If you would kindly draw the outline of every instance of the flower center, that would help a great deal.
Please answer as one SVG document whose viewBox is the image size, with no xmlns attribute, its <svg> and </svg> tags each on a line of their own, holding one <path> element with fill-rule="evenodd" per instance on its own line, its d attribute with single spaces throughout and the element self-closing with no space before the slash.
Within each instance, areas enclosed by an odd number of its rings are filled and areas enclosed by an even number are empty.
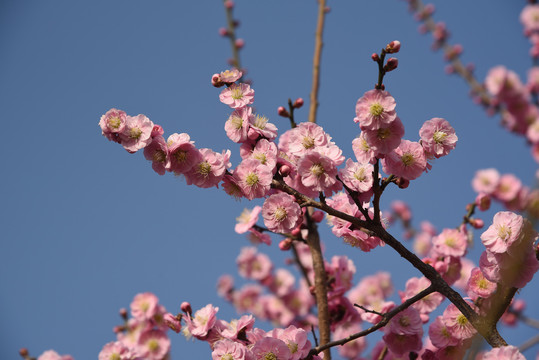
<svg viewBox="0 0 539 360">
<path fill-rule="evenodd" d="M 156 352 L 159 348 L 159 344 L 157 340 L 156 339 L 152 339 L 148 341 L 147 346 L 150 352 Z"/>
<path fill-rule="evenodd" d="M 242 128 L 243 124 L 243 120 L 241 117 L 237 116 L 232 116 L 231 120 L 230 120 L 234 128 L 238 130 Z"/>
<path fill-rule="evenodd" d="M 142 134 L 142 130 L 139 128 L 132 128 L 129 133 L 129 137 L 133 139 L 139 139 Z"/>
<path fill-rule="evenodd" d="M 164 152 L 165 151 L 160 150 L 156 150 L 158 151 L 155 151 L 152 157 L 154 162 L 163 162 L 166 160 L 166 156 Z"/>
<path fill-rule="evenodd" d="M 252 172 L 248 174 L 245 180 L 245 183 L 249 186 L 251 187 L 254 186 L 259 183 L 259 178 L 257 174 Z"/>
<path fill-rule="evenodd" d="M 433 136 L 433 140 L 437 143 L 442 143 L 447 136 L 448 135 L 444 132 L 440 131 L 436 131 Z"/>
<path fill-rule="evenodd" d="M 117 353 L 114 353 L 110 355 L 109 360 L 121 360 L 121 356 Z"/>
<path fill-rule="evenodd" d="M 286 210 L 282 207 L 279 207 L 275 210 L 274 215 L 275 220 L 280 221 L 281 221 L 286 218 L 287 214 Z"/>
<path fill-rule="evenodd" d="M 454 238 L 453 237 L 449 237 L 445 239 L 445 244 L 449 247 L 453 248 L 455 246 L 456 242 Z"/>
<path fill-rule="evenodd" d="M 274 354 L 270 352 L 270 353 L 265 354 L 263 359 L 266 360 L 278 360 L 277 356 Z"/>
<path fill-rule="evenodd" d="M 211 172 L 211 166 L 206 160 L 198 165 L 198 172 L 199 174 L 204 176 L 205 177 L 209 176 L 209 175 Z"/>
<path fill-rule="evenodd" d="M 387 138 L 391 135 L 391 130 L 390 132 L 389 128 L 382 128 L 377 130 L 377 136 L 379 140 L 384 140 Z"/>
<path fill-rule="evenodd" d="M 456 320 L 459 325 L 464 326 L 468 324 L 468 319 L 462 314 L 461 314 L 457 316 Z"/>
<path fill-rule="evenodd" d="M 267 158 L 265 154 L 260 152 L 253 154 L 253 158 L 260 161 L 263 165 L 265 165 L 267 161 Z"/>
<path fill-rule="evenodd" d="M 371 115 L 377 117 L 381 115 L 384 111 L 384 110 L 383 106 L 379 103 L 375 103 L 371 105 L 369 111 Z"/>
<path fill-rule="evenodd" d="M 366 178 L 365 169 L 363 168 L 361 168 L 356 172 L 354 174 L 355 179 L 361 182 L 364 182 Z"/>
<path fill-rule="evenodd" d="M 511 228 L 504 225 L 501 225 L 498 229 L 498 237 L 505 241 L 511 236 Z"/>
<path fill-rule="evenodd" d="M 187 152 L 182 150 L 178 150 L 174 155 L 178 163 L 182 163 L 186 161 L 187 157 Z"/>
<path fill-rule="evenodd" d="M 288 343 L 288 349 L 289 347 L 291 353 L 293 354 L 297 352 L 298 350 L 298 344 L 296 343 Z"/>
<path fill-rule="evenodd" d="M 262 130 L 266 128 L 265 127 L 267 123 L 269 120 L 264 116 L 256 114 L 255 116 L 255 120 L 253 125 L 257 128 L 262 129 Z"/>
<path fill-rule="evenodd" d="M 221 357 L 221 360 L 234 360 L 234 357 L 230 354 L 228 353 L 226 354 Z"/>
<path fill-rule="evenodd" d="M 244 209 L 240 216 L 235 219 L 240 223 L 247 223 L 250 219 L 250 217 L 251 211 L 247 209 Z"/>
<path fill-rule="evenodd" d="M 399 320 L 399 324 L 404 327 L 406 327 L 410 325 L 410 321 L 408 317 L 406 316 L 402 316 Z"/>
<path fill-rule="evenodd" d="M 231 97 L 235 100 L 239 100 L 243 98 L 243 94 L 242 90 L 240 86 L 235 86 L 231 88 Z"/>
<path fill-rule="evenodd" d="M 302 144 L 305 149 L 309 149 L 314 147 L 314 138 L 306 136 L 303 139 Z"/>
<path fill-rule="evenodd" d="M 322 165 L 320 164 L 313 164 L 310 168 L 310 172 L 314 175 L 318 177 L 319 177 L 324 174 L 325 171 Z"/>
<path fill-rule="evenodd" d="M 413 155 L 409 153 L 405 153 L 401 158 L 401 160 L 404 166 L 409 166 L 413 165 L 415 161 Z"/>
<path fill-rule="evenodd" d="M 108 123 L 110 128 L 117 129 L 118 129 L 121 124 L 121 120 L 120 118 L 116 116 L 109 119 Z"/>
<path fill-rule="evenodd" d="M 489 284 L 487 280 L 483 278 L 482 278 L 478 281 L 477 286 L 481 289 L 487 289 Z"/>
</svg>

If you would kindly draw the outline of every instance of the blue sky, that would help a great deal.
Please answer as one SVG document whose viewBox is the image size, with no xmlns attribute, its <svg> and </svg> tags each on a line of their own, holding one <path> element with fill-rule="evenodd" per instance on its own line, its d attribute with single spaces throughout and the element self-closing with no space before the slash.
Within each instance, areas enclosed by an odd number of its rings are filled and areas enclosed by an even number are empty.
<svg viewBox="0 0 539 360">
<path fill-rule="evenodd" d="M 158 176 L 140 153 L 133 155 L 102 137 L 97 124 L 101 115 L 114 106 L 132 115 L 142 113 L 165 128 L 165 134 L 188 132 L 198 147 L 233 150 L 232 164 L 239 164 L 238 146 L 227 139 L 223 127 L 230 110 L 218 100 L 219 91 L 210 85 L 211 75 L 227 68 L 226 60 L 230 55 L 229 43 L 216 33 L 226 23 L 221 1 L 188 1 L 97 0 L 89 2 L 67 0 L 39 1 L 4 0 L 0 4 L 0 100 L 5 136 L 0 146 L 3 155 L 0 219 L 0 316 L 0 359 L 15 358 L 19 347 L 28 347 L 35 356 L 50 348 L 79 359 L 95 358 L 104 344 L 115 339 L 111 328 L 119 323 L 118 308 L 127 307 L 137 292 L 153 291 L 170 312 L 178 312 L 181 301 L 190 301 L 196 309 L 210 302 L 220 307 L 219 315 L 227 321 L 237 316 L 236 311 L 217 297 L 214 283 L 222 273 L 235 274 L 235 258 L 248 241 L 234 232 L 235 219 L 244 208 L 262 204 L 232 201 L 221 189 L 198 189 L 173 176 Z M 407 190 L 389 189 L 382 200 L 386 207 L 394 198 L 408 201 L 413 210 L 415 224 L 428 219 L 440 229 L 460 223 L 466 204 L 475 198 L 469 182 L 478 168 L 497 167 L 501 173 L 515 173 L 526 185 L 533 186 L 536 166 L 523 139 L 502 130 L 497 116 L 489 117 L 469 99 L 467 85 L 458 77 L 445 75 L 442 55 L 430 51 L 430 37 L 420 35 L 404 0 L 330 2 L 332 9 L 326 20 L 318 121 L 348 157 L 353 156 L 350 143 L 360 132 L 353 120 L 356 100 L 375 85 L 378 70 L 369 57 L 391 40 L 400 39 L 399 68 L 385 79 L 386 88 L 397 100 L 397 111 L 406 128 L 406 139 L 417 140 L 419 127 L 431 117 L 445 117 L 456 129 L 460 141 L 450 156 L 436 161 L 433 170 L 412 183 Z M 256 111 L 267 115 L 279 129 L 287 129 L 287 120 L 278 117 L 275 110 L 290 98 L 303 97 L 308 104 L 317 2 L 276 0 L 271 2 L 237 0 L 236 16 L 242 21 L 238 33 L 246 42 L 241 58 L 254 82 Z M 525 1 L 504 2 L 455 0 L 450 2 L 436 1 L 436 19 L 446 21 L 454 42 L 463 43 L 465 61 L 474 62 L 481 81 L 490 68 L 503 63 L 524 78 L 531 62 L 518 18 Z M 344 245 L 321 226 L 328 257 L 344 253 L 357 263 L 356 279 L 383 269 L 391 271 L 396 289 L 403 289 L 406 279 L 419 274 L 387 247 L 365 254 Z M 172 334 L 172 358 L 210 358 L 207 344 L 189 342 Z M 517 345 L 534 333 L 523 325 L 518 330 L 501 329 L 504 336 Z M 539 303 L 537 278 L 520 293 L 530 304 Z M 279 267 L 287 256 L 275 247 L 261 249 L 271 255 Z M 298 121 L 307 120 L 307 107 L 296 112 Z M 477 261 L 482 245 L 478 242 L 470 256 Z M 487 225 L 500 206 L 484 214 Z M 530 308 L 529 314 L 539 319 L 539 308 Z M 527 356 L 537 354 L 537 346 Z"/>
</svg>

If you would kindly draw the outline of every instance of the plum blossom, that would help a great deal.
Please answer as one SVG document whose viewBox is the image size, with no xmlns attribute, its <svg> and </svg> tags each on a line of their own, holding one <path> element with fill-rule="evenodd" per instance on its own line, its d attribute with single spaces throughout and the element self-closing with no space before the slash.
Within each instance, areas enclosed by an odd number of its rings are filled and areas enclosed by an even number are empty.
<svg viewBox="0 0 539 360">
<path fill-rule="evenodd" d="M 386 127 L 395 120 L 396 116 L 395 107 L 396 107 L 396 103 L 393 97 L 386 91 L 374 89 L 366 92 L 358 101 L 356 105 L 356 117 L 353 121 L 359 122 L 361 130 L 376 130 L 384 126 Z"/>
<path fill-rule="evenodd" d="M 301 179 L 301 182 L 305 187 L 314 192 L 326 192 L 326 195 L 330 195 L 335 192 L 341 189 L 341 183 L 337 181 L 336 177 L 337 173 L 337 169 L 335 163 L 329 158 L 315 151 L 312 151 L 302 156 L 298 163 L 298 173 Z"/>
<path fill-rule="evenodd" d="M 398 147 L 405 132 L 404 127 L 399 117 L 397 117 L 391 123 L 375 130 L 364 130 L 366 143 L 372 150 L 376 151 L 377 156 L 380 155 L 384 155 L 389 153 Z"/>
<path fill-rule="evenodd" d="M 249 120 L 252 116 L 252 108 L 246 106 L 235 110 L 229 117 L 225 124 L 225 130 L 227 135 L 233 142 L 240 143 L 244 142 L 248 140 Z"/>
<path fill-rule="evenodd" d="M 127 118 L 127 114 L 123 111 L 113 108 L 101 116 L 99 124 L 101 128 L 102 134 L 110 140 L 116 140 L 119 133 L 124 131 Z"/>
<path fill-rule="evenodd" d="M 147 160 L 152 161 L 152 167 L 154 171 L 160 175 L 164 175 L 166 171 L 170 169 L 171 163 L 169 152 L 166 142 L 162 136 L 155 136 L 150 144 L 144 148 L 144 156 Z"/>
<path fill-rule="evenodd" d="M 234 176 L 239 180 L 239 184 L 245 197 L 250 200 L 266 196 L 270 188 L 273 176 L 270 168 L 262 164 L 257 160 L 253 159 L 245 159 L 239 164 L 234 173 Z"/>
<path fill-rule="evenodd" d="M 233 84 L 229 87 L 222 90 L 219 96 L 220 101 L 234 109 L 241 108 L 245 106 L 253 103 L 254 99 L 254 90 L 250 88 L 249 84 L 240 83 L 242 84 Z"/>
<path fill-rule="evenodd" d="M 438 235 L 433 238 L 434 251 L 438 254 L 446 256 L 462 257 L 466 254 L 467 246 L 467 240 L 464 234 L 460 230 L 454 229 L 445 229 Z"/>
<path fill-rule="evenodd" d="M 152 293 L 147 292 L 145 293 L 141 293 L 136 295 L 133 300 L 130 306 L 131 308 L 131 313 L 134 318 L 140 321 L 150 320 L 156 314 L 158 305 L 158 298 Z"/>
<path fill-rule="evenodd" d="M 486 279 L 480 269 L 481 268 L 474 268 L 472 271 L 467 284 L 467 292 L 470 297 L 474 298 L 478 297 L 487 298 L 496 291 L 497 284 Z"/>
<path fill-rule="evenodd" d="M 264 337 L 258 341 L 254 344 L 251 350 L 254 356 L 254 360 L 292 360 L 292 355 L 290 350 L 285 342 L 279 339 L 271 337 Z"/>
<path fill-rule="evenodd" d="M 202 160 L 202 156 L 198 149 L 194 145 L 194 141 L 191 141 L 189 135 L 185 133 L 178 134 L 177 132 L 168 137 L 167 141 L 170 163 L 170 169 L 176 173 L 181 174 L 185 173 L 190 170 L 194 165 Z"/>
<path fill-rule="evenodd" d="M 268 197 L 265 201 L 262 208 L 262 216 L 264 220 L 264 224 L 272 231 L 279 233 L 289 233 L 303 222 L 303 214 L 299 205 L 292 196 L 284 193 L 277 194 L 274 194 Z"/>
<path fill-rule="evenodd" d="M 212 360 L 250 360 L 250 352 L 246 346 L 238 342 L 233 341 L 228 339 L 223 339 L 214 343 L 213 347 L 212 356 Z"/>
<path fill-rule="evenodd" d="M 524 360 L 526 359 L 523 354 L 519 351 L 517 347 L 511 345 L 505 346 L 494 348 L 486 353 L 483 354 L 477 359 L 482 360 Z"/>
<path fill-rule="evenodd" d="M 213 151 L 210 149 L 204 148 L 199 150 L 201 160 L 192 167 L 188 172 L 184 173 L 188 185 L 193 184 L 202 188 L 218 187 L 219 182 L 221 181 L 225 174 L 226 169 L 230 166 L 229 162 L 230 154 L 229 150 L 220 154 Z"/>
<path fill-rule="evenodd" d="M 252 210 L 246 209 L 243 210 L 242 214 L 238 217 L 236 219 L 238 222 L 235 227 L 235 231 L 239 234 L 245 233 L 255 225 L 258 220 L 258 217 L 262 209 L 260 206 L 255 206 Z"/>
<path fill-rule="evenodd" d="M 128 152 L 133 153 L 145 147 L 152 141 L 151 134 L 154 126 L 153 122 L 144 115 L 140 114 L 134 117 L 128 116 L 127 117 L 124 130 L 119 135 L 121 140 L 121 144 Z"/>
<path fill-rule="evenodd" d="M 248 138 L 253 141 L 258 139 L 261 137 L 271 141 L 277 137 L 277 127 L 272 123 L 270 123 L 268 118 L 259 114 L 255 114 L 249 118 L 249 123 L 250 127 L 248 131 Z"/>
<path fill-rule="evenodd" d="M 431 157 L 439 158 L 446 155 L 455 148 L 458 138 L 455 133 L 455 131 L 446 119 L 438 118 L 433 118 L 433 119 L 426 121 L 420 129 L 419 134 L 421 138 L 420 142 L 428 158 L 433 158 Z"/>
<path fill-rule="evenodd" d="M 408 180 L 413 180 L 417 178 L 425 171 L 427 163 L 426 162 L 425 154 L 422 147 L 419 143 L 406 140 L 402 140 L 399 146 L 392 152 L 386 155 L 382 162 L 384 172 L 388 174 L 392 174 L 396 176 L 400 176 Z"/>
<path fill-rule="evenodd" d="M 170 340 L 167 336 L 163 331 L 154 329 L 150 329 L 141 333 L 138 341 L 137 350 L 138 354 L 143 358 L 149 360 L 162 360 L 170 349 Z"/>
<path fill-rule="evenodd" d="M 493 216 L 493 224 L 481 235 L 481 239 L 486 248 L 493 253 L 505 253 L 512 244 L 519 240 L 522 231 L 523 223 L 523 217 L 511 212 L 499 212 Z"/>
</svg>

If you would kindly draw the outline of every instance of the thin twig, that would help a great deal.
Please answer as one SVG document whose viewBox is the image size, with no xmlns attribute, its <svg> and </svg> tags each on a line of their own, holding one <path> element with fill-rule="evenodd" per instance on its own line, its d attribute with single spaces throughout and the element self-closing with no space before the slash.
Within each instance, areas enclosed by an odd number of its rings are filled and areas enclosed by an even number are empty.
<svg viewBox="0 0 539 360">
<path fill-rule="evenodd" d="M 320 66 L 323 43 L 322 38 L 323 30 L 324 28 L 325 12 L 326 3 L 325 0 L 319 0 L 318 17 L 315 39 L 315 49 L 313 59 L 313 79 L 310 97 L 309 122 L 316 122 L 318 103 L 318 95 L 320 79 Z"/>
</svg>

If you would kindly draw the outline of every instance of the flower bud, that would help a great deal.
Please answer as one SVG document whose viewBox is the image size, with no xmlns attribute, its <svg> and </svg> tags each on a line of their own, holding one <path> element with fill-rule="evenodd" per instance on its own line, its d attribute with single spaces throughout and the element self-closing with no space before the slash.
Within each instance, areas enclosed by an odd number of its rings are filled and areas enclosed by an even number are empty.
<svg viewBox="0 0 539 360">
<path fill-rule="evenodd" d="M 119 312 L 119 313 L 122 318 L 122 319 L 127 320 L 128 316 L 128 314 L 127 309 L 123 308 L 121 308 Z"/>
<path fill-rule="evenodd" d="M 484 222 L 483 220 L 478 218 L 473 218 L 475 219 L 470 219 L 469 222 L 475 229 L 480 229 L 484 227 Z"/>
<path fill-rule="evenodd" d="M 484 193 L 479 193 L 476 198 L 475 201 L 476 206 L 482 211 L 485 211 L 489 209 L 491 204 L 491 199 L 489 195 Z"/>
<path fill-rule="evenodd" d="M 324 216 L 324 213 L 321 211 L 316 211 L 318 210 L 314 211 L 312 215 L 311 214 L 311 219 L 316 222 L 319 223 L 323 220 Z"/>
<path fill-rule="evenodd" d="M 401 177 L 399 177 L 395 180 L 395 184 L 401 189 L 405 189 L 409 186 L 410 182 L 409 180 Z"/>
<path fill-rule="evenodd" d="M 327 14 L 331 11 L 331 8 L 329 6 L 325 6 L 327 7 L 324 7 L 324 13 Z"/>
<path fill-rule="evenodd" d="M 290 115 L 286 109 L 282 106 L 278 107 L 277 111 L 279 116 L 288 118 L 289 116 L 290 118 Z"/>
<path fill-rule="evenodd" d="M 243 39 L 239 38 L 240 39 L 236 39 L 235 44 L 236 48 L 240 49 L 244 47 L 245 43 L 245 41 Z"/>
<path fill-rule="evenodd" d="M 182 327 L 181 325 L 180 318 L 181 320 L 181 315 L 179 315 L 180 319 L 172 314 L 170 313 L 166 313 L 163 318 L 164 321 L 167 326 L 175 332 L 178 333 L 180 332 Z"/>
<path fill-rule="evenodd" d="M 386 46 L 386 52 L 389 53 L 396 53 L 400 51 L 401 44 L 400 41 L 396 40 L 392 41 Z"/>
<path fill-rule="evenodd" d="M 27 357 L 29 354 L 28 350 L 25 348 L 21 348 L 19 351 L 20 356 L 23 357 Z"/>
<path fill-rule="evenodd" d="M 232 0 L 228 0 L 224 2 L 224 4 L 225 8 L 230 9 L 232 9 L 234 6 L 235 5 L 233 1 Z"/>
<path fill-rule="evenodd" d="M 218 73 L 214 74 L 213 73 L 211 80 L 212 86 L 217 87 L 221 87 L 225 84 L 221 81 L 220 76 L 220 74 L 216 74 Z"/>
<path fill-rule="evenodd" d="M 376 62 L 378 62 L 380 59 L 378 54 L 377 53 L 373 53 L 371 56 L 371 59 Z"/>
<path fill-rule="evenodd" d="M 113 332 L 117 334 L 123 331 L 124 331 L 125 327 L 123 326 L 118 325 L 113 327 Z"/>
<path fill-rule="evenodd" d="M 190 315 L 192 314 L 192 310 L 191 306 L 189 302 L 182 302 L 181 306 L 180 307 L 183 312 Z"/>
<path fill-rule="evenodd" d="M 286 251 L 290 249 L 292 245 L 292 239 L 288 238 L 285 239 L 279 242 L 279 249 L 283 251 Z"/>
<path fill-rule="evenodd" d="M 397 68 L 398 64 L 398 59 L 396 58 L 389 58 L 387 61 L 385 67 L 384 65 L 384 70 L 387 72 L 391 71 Z"/>
<path fill-rule="evenodd" d="M 164 132 L 163 128 L 159 125 L 154 125 L 154 126 L 151 133 L 151 137 L 153 138 L 158 136 L 162 136 L 164 133 Z"/>
<path fill-rule="evenodd" d="M 297 98 L 294 103 L 293 106 L 294 108 L 298 108 L 298 109 L 302 107 L 304 105 L 304 101 L 303 98 Z"/>
<path fill-rule="evenodd" d="M 220 36 L 225 37 L 229 35 L 228 30 L 226 28 L 222 27 L 218 30 Z"/>
<path fill-rule="evenodd" d="M 290 166 L 286 165 L 282 165 L 279 169 L 279 173 L 284 177 L 286 177 L 290 174 L 291 170 Z"/>
</svg>

